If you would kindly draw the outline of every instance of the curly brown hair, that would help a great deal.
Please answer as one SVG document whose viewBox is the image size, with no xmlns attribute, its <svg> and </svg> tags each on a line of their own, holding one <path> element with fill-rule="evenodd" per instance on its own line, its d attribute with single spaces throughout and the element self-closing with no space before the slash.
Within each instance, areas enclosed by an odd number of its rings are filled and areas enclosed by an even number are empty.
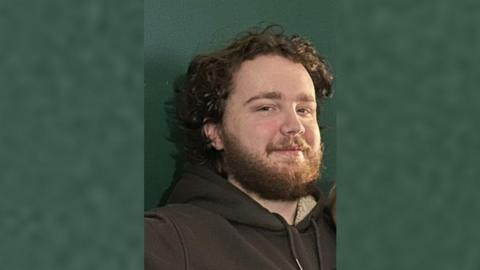
<svg viewBox="0 0 480 270">
<path fill-rule="evenodd" d="M 283 29 L 277 25 L 272 25 L 260 30 L 251 30 L 241 35 L 225 48 L 208 54 L 203 54 L 195 56 L 189 66 L 184 85 L 178 93 L 180 102 L 177 106 L 177 117 L 185 134 L 183 145 L 186 159 L 194 163 L 211 163 L 221 174 L 225 174 L 221 165 L 221 153 L 211 146 L 211 142 L 203 132 L 203 126 L 206 122 L 221 123 L 225 108 L 226 101 L 232 90 L 232 77 L 244 61 L 251 60 L 260 55 L 276 55 L 284 57 L 296 63 L 301 63 L 306 69 L 310 75 L 314 84 L 318 104 L 332 95 L 332 84 L 333 78 L 323 57 L 319 56 L 309 41 L 297 35 L 286 35 Z"/>
</svg>

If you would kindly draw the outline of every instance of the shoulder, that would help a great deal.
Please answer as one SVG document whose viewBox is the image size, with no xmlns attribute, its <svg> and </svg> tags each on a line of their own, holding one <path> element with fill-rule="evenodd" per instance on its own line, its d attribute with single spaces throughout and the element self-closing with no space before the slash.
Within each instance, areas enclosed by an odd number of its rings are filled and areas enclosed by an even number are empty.
<svg viewBox="0 0 480 270">
<path fill-rule="evenodd" d="M 187 259 L 186 248 L 178 219 L 178 215 L 186 210 L 179 211 L 179 209 L 183 209 L 185 207 L 168 207 L 156 208 L 145 212 L 144 217 L 144 250 L 145 270 L 163 269 L 183 269 Z"/>
<path fill-rule="evenodd" d="M 144 215 L 145 234 L 150 238 L 147 239 L 156 239 L 156 237 L 165 236 L 170 236 L 171 240 L 182 241 L 182 233 L 183 227 L 205 217 L 207 215 L 211 215 L 209 212 L 193 205 L 181 204 L 172 204 L 166 206 L 149 210 Z"/>
<path fill-rule="evenodd" d="M 146 212 L 144 217 L 145 229 L 145 233 L 151 235 L 158 235 L 159 233 L 177 235 L 179 241 L 190 237 L 192 233 L 196 234 L 207 235 L 216 229 L 214 228 L 223 228 L 229 224 L 225 218 L 217 214 L 197 206 L 186 204 L 171 204 L 160 208 L 156 208 Z"/>
<path fill-rule="evenodd" d="M 215 237 L 217 229 L 225 229 L 226 220 L 220 216 L 197 206 L 185 204 L 173 204 L 150 210 L 144 214 L 145 238 L 144 236 L 145 270 L 164 269 L 184 269 L 185 265 L 188 265 L 192 254 L 205 249 L 205 244 Z"/>
<path fill-rule="evenodd" d="M 213 218 L 217 215 L 209 211 L 204 209 L 197 206 L 186 204 L 170 204 L 163 207 L 152 209 L 144 213 L 144 217 L 145 223 L 154 224 L 156 223 L 159 224 L 174 226 L 180 223 L 195 221 L 201 218 L 210 217 L 208 218 Z"/>
<path fill-rule="evenodd" d="M 153 209 L 145 213 L 144 219 L 146 224 L 153 226 L 171 227 L 171 229 L 176 228 L 180 230 L 187 225 L 189 227 L 194 226 L 202 226 L 202 224 L 206 224 L 212 225 L 212 223 L 225 221 L 225 219 L 217 214 L 197 206 L 188 204 L 170 204 L 163 207 Z"/>
</svg>

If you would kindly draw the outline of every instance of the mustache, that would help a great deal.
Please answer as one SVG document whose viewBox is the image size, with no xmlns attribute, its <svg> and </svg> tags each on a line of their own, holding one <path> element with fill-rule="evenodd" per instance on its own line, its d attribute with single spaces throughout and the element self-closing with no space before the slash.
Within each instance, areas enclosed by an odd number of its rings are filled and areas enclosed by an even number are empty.
<svg viewBox="0 0 480 270">
<path fill-rule="evenodd" d="M 275 143 L 269 143 L 266 148 L 266 151 L 268 155 L 274 151 L 279 151 L 283 150 L 296 149 L 303 151 L 307 151 L 311 149 L 311 148 L 304 138 L 300 137 L 287 137 Z"/>
</svg>

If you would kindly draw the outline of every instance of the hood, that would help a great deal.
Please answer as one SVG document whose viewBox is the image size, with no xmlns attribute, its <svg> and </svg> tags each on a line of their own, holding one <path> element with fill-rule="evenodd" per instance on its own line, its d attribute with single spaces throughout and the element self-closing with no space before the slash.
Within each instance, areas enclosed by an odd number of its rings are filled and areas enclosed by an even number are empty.
<svg viewBox="0 0 480 270">
<path fill-rule="evenodd" d="M 233 222 L 261 228 L 274 231 L 285 231 L 285 225 L 278 215 L 272 213 L 231 184 L 224 178 L 211 169 L 206 166 L 198 165 L 186 164 L 183 169 L 183 173 L 173 190 L 168 201 L 169 204 L 177 203 L 194 205 L 218 214 Z M 303 220 L 294 226 L 301 231 L 307 229 L 310 225 L 309 220 L 319 215 L 323 215 L 324 209 L 324 204 L 319 191 L 312 195 L 316 198 L 317 204 Z"/>
</svg>

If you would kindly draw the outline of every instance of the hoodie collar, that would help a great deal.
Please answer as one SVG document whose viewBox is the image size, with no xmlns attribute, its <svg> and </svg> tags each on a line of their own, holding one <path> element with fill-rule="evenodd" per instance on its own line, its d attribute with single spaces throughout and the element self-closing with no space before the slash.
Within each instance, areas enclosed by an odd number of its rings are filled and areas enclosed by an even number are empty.
<svg viewBox="0 0 480 270">
<path fill-rule="evenodd" d="M 204 165 L 198 165 L 186 164 L 184 168 L 182 176 L 174 188 L 170 197 L 168 203 L 185 203 L 192 204 L 218 214 L 232 222 L 258 227 L 274 231 L 284 231 L 285 228 L 283 222 L 274 214 L 270 212 L 246 194 L 235 187 L 224 178 L 208 167 Z M 308 196 L 308 199 L 301 199 L 296 217 L 296 226 L 301 230 L 307 228 L 310 223 L 304 221 L 322 212 L 323 207 L 323 203 L 316 202 L 315 198 L 319 198 L 319 192 L 313 196 Z"/>
</svg>

